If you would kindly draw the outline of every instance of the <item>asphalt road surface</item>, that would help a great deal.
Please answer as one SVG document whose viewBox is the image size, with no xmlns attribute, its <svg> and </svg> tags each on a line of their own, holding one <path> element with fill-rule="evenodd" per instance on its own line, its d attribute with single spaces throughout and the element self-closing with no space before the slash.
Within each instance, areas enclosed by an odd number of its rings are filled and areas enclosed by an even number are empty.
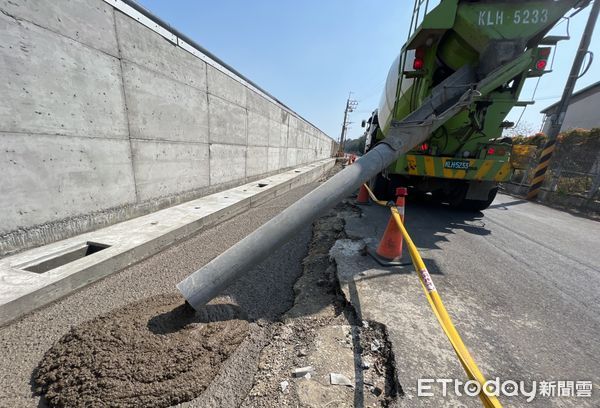
<svg viewBox="0 0 600 408">
<path fill-rule="evenodd" d="M 534 406 L 555 407 L 600 407 L 600 223 L 506 195 L 499 195 L 490 208 L 482 213 L 459 212 L 446 207 L 414 203 L 407 206 L 406 224 L 414 241 L 420 249 L 438 290 L 464 339 L 476 356 L 476 360 L 488 378 L 500 377 L 504 380 L 535 380 L 540 394 L 540 381 L 554 381 L 554 393 L 558 392 L 558 381 L 587 381 L 593 384 L 592 397 L 560 397 L 536 398 Z M 523 400 L 507 400 L 507 406 L 521 406 Z M 426 304 L 425 298 L 420 297 L 419 302 Z"/>
</svg>

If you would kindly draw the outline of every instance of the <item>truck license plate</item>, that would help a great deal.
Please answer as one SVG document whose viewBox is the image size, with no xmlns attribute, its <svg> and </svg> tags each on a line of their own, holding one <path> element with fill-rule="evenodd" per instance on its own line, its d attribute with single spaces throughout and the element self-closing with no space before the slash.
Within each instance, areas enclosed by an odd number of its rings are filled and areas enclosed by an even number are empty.
<svg viewBox="0 0 600 408">
<path fill-rule="evenodd" d="M 517 9 L 512 13 L 501 10 L 480 10 L 478 13 L 478 26 L 494 26 L 506 24 L 523 25 L 536 24 L 548 22 L 549 16 L 549 10 L 546 8 L 525 8 L 521 9 Z"/>
<path fill-rule="evenodd" d="M 453 169 L 468 170 L 470 165 L 469 161 L 461 160 L 446 160 L 444 164 L 444 167 L 448 169 Z"/>
</svg>

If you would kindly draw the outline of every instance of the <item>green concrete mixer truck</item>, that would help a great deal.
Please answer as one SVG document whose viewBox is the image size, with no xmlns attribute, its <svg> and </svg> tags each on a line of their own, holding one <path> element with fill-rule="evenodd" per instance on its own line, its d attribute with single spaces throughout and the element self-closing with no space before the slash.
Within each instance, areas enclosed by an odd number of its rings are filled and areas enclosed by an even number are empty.
<svg viewBox="0 0 600 408">
<path fill-rule="evenodd" d="M 469 65 L 475 68 L 476 80 L 507 74 L 496 70 L 504 65 L 512 71 L 506 80 L 472 103 L 431 133 L 428 139 L 401 156 L 371 181 L 378 196 L 390 196 L 397 186 L 409 186 L 413 195 L 423 196 L 458 207 L 473 210 L 483 210 L 491 204 L 497 192 L 499 182 L 507 181 L 512 174 L 510 138 L 502 138 L 502 129 L 514 125 L 504 119 L 514 106 L 524 106 L 534 102 L 518 100 L 526 79 L 541 76 L 549 72 L 548 60 L 557 42 L 569 38 L 565 36 L 548 35 L 549 31 L 572 10 L 577 13 L 591 1 L 571 0 L 445 0 L 439 1 L 415 0 L 409 37 L 390 69 L 379 107 L 363 125 L 366 129 L 366 151 L 385 138 L 392 122 L 402 120 L 423 104 L 435 87 L 462 67 Z M 513 60 L 519 63 L 505 65 Z"/>
</svg>

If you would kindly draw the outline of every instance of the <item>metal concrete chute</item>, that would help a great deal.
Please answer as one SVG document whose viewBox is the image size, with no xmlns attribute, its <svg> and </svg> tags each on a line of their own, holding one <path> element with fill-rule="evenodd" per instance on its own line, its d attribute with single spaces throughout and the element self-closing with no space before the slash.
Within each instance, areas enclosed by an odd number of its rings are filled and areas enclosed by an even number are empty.
<svg viewBox="0 0 600 408">
<path fill-rule="evenodd" d="M 216 296 L 242 274 L 272 254 L 274 250 L 285 243 L 299 230 L 347 196 L 358 189 L 360 185 L 383 170 L 399 156 L 427 138 L 430 133 L 455 114 L 469 104 L 477 93 L 473 91 L 475 78 L 473 68 L 464 67 L 436 87 L 423 105 L 404 120 L 394 123 L 387 138 L 350 166 L 340 172 L 220 255 L 179 283 L 177 287 L 192 307 L 199 308 Z"/>
</svg>

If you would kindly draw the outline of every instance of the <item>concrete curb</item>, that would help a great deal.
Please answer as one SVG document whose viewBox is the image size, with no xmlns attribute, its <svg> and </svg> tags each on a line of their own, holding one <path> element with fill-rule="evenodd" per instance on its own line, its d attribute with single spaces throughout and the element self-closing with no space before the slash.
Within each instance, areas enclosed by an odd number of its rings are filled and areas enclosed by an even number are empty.
<svg viewBox="0 0 600 408">
<path fill-rule="evenodd" d="M 0 259 L 0 325 L 4 325 L 38 308 L 48 304 L 102 278 L 140 261 L 189 236 L 202 228 L 210 227 L 283 194 L 293 188 L 316 180 L 335 165 L 335 159 L 327 159 L 220 192 L 114 225 Z M 40 264 L 62 257 L 74 256 L 78 258 L 40 273 L 28 270 L 40 268 Z M 107 247 L 89 255 L 81 255 L 92 243 Z"/>
<path fill-rule="evenodd" d="M 530 202 L 567 212 L 574 215 L 596 220 L 600 219 L 600 201 L 591 199 L 590 198 L 574 194 L 563 194 L 543 188 L 539 191 L 537 199 Z M 503 183 L 501 186 L 502 192 L 516 198 L 525 200 L 530 185 L 519 185 L 511 183 Z"/>
</svg>

